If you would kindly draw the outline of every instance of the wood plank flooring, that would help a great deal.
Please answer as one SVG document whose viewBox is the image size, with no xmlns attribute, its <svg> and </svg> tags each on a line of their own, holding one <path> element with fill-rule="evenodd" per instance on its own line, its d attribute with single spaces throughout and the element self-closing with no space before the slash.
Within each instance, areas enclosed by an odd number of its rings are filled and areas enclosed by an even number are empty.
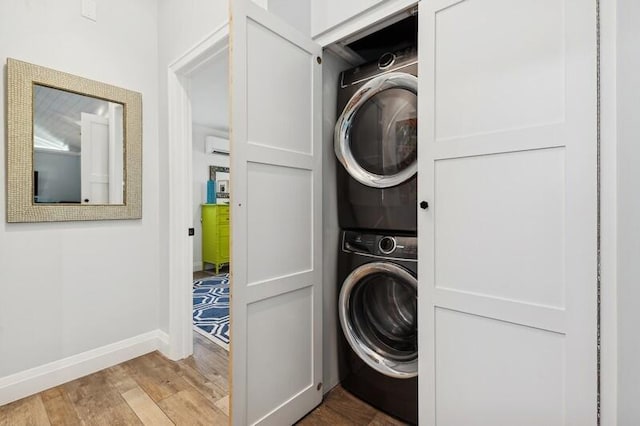
<svg viewBox="0 0 640 426">
<path fill-rule="evenodd" d="M 194 332 L 194 355 L 178 362 L 170 361 L 158 352 L 154 352 L 0 407 L 0 426 L 93 425 L 227 425 L 229 421 L 229 392 L 228 353 L 217 345 Z M 323 403 L 299 422 L 300 426 L 323 425 L 367 425 L 371 426 L 388 425 L 393 426 L 402 424 L 356 398 L 338 386 L 325 395 Z"/>
<path fill-rule="evenodd" d="M 340 386 L 337 386 L 325 395 L 323 403 L 296 424 L 302 426 L 338 425 L 377 426 L 398 426 L 406 424 L 393 418 L 365 403 L 349 393 Z"/>
<path fill-rule="evenodd" d="M 159 353 L 154 352 L 0 407 L 0 426 L 46 425 L 225 425 L 229 423 L 228 352 L 194 332 L 194 355 L 178 362 L 170 361 Z"/>
</svg>

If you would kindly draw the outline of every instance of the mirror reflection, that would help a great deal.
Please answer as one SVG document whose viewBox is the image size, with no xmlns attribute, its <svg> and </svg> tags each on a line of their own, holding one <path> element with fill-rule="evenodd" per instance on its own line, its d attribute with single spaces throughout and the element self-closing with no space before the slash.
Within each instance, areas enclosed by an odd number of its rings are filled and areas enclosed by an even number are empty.
<svg viewBox="0 0 640 426">
<path fill-rule="evenodd" d="M 123 204 L 124 196 L 124 136 L 123 105 L 98 98 L 79 94 L 42 85 L 34 84 L 33 162 L 34 166 L 34 203 L 95 204 Z"/>
</svg>

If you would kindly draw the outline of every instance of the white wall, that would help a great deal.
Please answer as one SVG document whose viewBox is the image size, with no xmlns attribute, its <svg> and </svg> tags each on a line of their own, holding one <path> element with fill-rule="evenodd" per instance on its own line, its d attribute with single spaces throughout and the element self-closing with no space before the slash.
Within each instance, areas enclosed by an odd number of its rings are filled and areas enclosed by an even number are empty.
<svg viewBox="0 0 640 426">
<path fill-rule="evenodd" d="M 210 154 L 205 154 L 205 137 L 210 135 L 228 139 L 228 134 L 217 129 L 200 125 L 194 123 L 193 128 L 193 221 L 195 232 L 193 240 L 193 265 L 194 271 L 198 271 L 202 270 L 202 245 L 201 204 L 206 202 L 206 186 L 209 179 L 209 166 L 214 165 L 216 166 L 229 167 L 230 159 L 228 155 Z M 220 177 L 228 180 L 228 173 Z"/>
<path fill-rule="evenodd" d="M 640 115 L 640 31 L 640 3 L 636 0 L 618 0 L 617 67 L 618 194 L 618 373 L 618 425 L 633 425 L 640 424 L 640 346 L 640 332 L 638 328 L 640 321 Z"/>
<path fill-rule="evenodd" d="M 223 134 L 228 134 L 229 126 L 229 68 L 228 51 L 218 55 L 213 59 L 204 64 L 195 71 L 191 76 L 191 91 L 190 95 L 192 106 L 192 120 L 194 124 L 198 124 L 220 130 Z"/>
<path fill-rule="evenodd" d="M 345 21 L 351 17 L 361 13 L 385 0 L 351 0 L 347 2 L 340 0 L 326 0 L 323 2 L 312 1 L 312 14 L 313 18 L 311 24 L 311 35 L 315 36 Z"/>
<path fill-rule="evenodd" d="M 159 59 L 158 63 L 159 81 L 159 115 L 160 121 L 158 145 L 160 152 L 160 170 L 164 171 L 159 176 L 159 183 L 161 188 L 169 188 L 169 178 L 168 173 L 169 167 L 168 112 L 167 74 L 169 65 L 179 58 L 228 20 L 228 2 L 224 0 L 158 0 L 158 27 Z M 165 189 L 160 195 L 160 240 L 159 244 L 161 269 L 160 308 L 161 315 L 160 324 L 163 331 L 168 331 L 169 315 L 169 244 L 168 240 L 169 230 L 169 206 L 168 193 Z"/>
<path fill-rule="evenodd" d="M 325 3 L 311 0 L 297 0 L 293 2 L 290 0 L 268 0 L 267 5 L 267 9 L 273 14 L 277 16 L 297 29 L 303 34 L 308 36 L 311 35 L 311 26 L 312 14 L 311 16 L 312 3 Z"/>
<path fill-rule="evenodd" d="M 374 31 L 377 25 L 386 21 L 391 17 L 409 9 L 417 4 L 417 0 L 324 0 L 311 2 L 311 17 L 310 28 L 312 37 L 323 46 L 328 46 L 336 42 L 344 42 L 356 33 L 360 33 L 363 29 L 367 32 Z"/>
<path fill-rule="evenodd" d="M 80 17 L 81 3 L 77 0 L 0 1 L 0 57 L 3 63 L 10 57 L 141 92 L 143 100 L 143 218 L 139 220 L 62 223 L 6 224 L 5 201 L 0 203 L 0 378 L 5 376 L 144 333 L 158 328 L 160 264 L 158 260 L 159 210 L 158 160 L 157 73 L 157 8 L 155 0 L 98 0 L 97 23 Z M 5 146 L 5 102 L 0 102 L 0 145 Z M 0 85 L 0 99 L 6 99 L 5 84 Z M 0 149 L 0 164 L 5 165 L 5 149 Z M 5 167 L 0 167 L 0 181 L 5 182 Z M 0 185 L 0 199 L 5 200 L 5 185 Z"/>
<path fill-rule="evenodd" d="M 79 155 L 52 151 L 36 150 L 33 155 L 34 161 L 34 170 L 38 172 L 38 200 L 41 202 L 58 202 L 62 201 L 73 202 L 80 202 L 81 194 L 81 164 Z"/>
</svg>

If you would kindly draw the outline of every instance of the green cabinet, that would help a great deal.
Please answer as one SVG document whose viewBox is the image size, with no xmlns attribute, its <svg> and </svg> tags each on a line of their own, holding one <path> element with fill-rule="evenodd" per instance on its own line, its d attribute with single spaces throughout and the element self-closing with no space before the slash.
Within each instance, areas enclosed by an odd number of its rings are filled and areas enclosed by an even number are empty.
<svg viewBox="0 0 640 426">
<path fill-rule="evenodd" d="M 201 206 L 202 230 L 202 245 L 203 271 L 207 263 L 214 265 L 217 274 L 221 266 L 229 263 L 229 205 L 203 204 Z"/>
</svg>

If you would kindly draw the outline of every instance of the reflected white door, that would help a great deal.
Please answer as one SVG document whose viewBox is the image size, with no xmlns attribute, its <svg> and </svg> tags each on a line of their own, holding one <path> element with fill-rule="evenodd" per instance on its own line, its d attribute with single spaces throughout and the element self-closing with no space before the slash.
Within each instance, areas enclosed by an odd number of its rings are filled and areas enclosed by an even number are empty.
<svg viewBox="0 0 640 426">
<path fill-rule="evenodd" d="M 109 204 L 109 120 L 94 114 L 85 113 L 81 113 L 81 202 L 84 204 Z"/>
<path fill-rule="evenodd" d="M 321 402 L 322 353 L 321 232 L 321 82 L 320 47 L 272 14 L 247 0 L 235 0 L 231 2 L 230 41 L 231 113 L 231 285 L 232 422 L 237 425 L 254 424 L 291 425 Z"/>
<path fill-rule="evenodd" d="M 420 424 L 431 425 L 595 425 L 597 421 L 597 159 L 596 3 L 577 0 L 435 0 L 420 3 L 419 137 L 419 200 L 429 201 L 429 209 L 419 210 L 418 231 L 420 248 L 419 271 Z"/>
<path fill-rule="evenodd" d="M 124 137 L 123 106 L 112 102 L 109 102 L 109 138 L 108 142 L 109 156 L 109 204 L 123 204 L 124 200 Z"/>
</svg>

